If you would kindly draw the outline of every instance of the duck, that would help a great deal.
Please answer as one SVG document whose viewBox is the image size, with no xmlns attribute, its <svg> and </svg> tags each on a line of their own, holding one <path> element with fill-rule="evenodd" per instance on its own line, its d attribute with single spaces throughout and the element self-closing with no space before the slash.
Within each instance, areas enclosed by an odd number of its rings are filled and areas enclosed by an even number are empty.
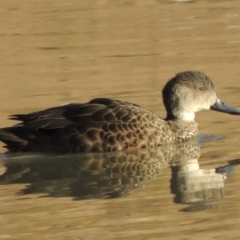
<svg viewBox="0 0 240 240">
<path fill-rule="evenodd" d="M 217 96 L 215 85 L 212 81 L 205 73 L 198 71 L 187 71 L 178 73 L 167 82 L 162 91 L 162 97 L 166 112 L 166 117 L 162 118 L 151 111 L 136 104 L 128 102 L 106 98 L 95 98 L 86 103 L 72 103 L 26 114 L 13 114 L 9 118 L 20 122 L 10 127 L 0 128 L 0 141 L 4 143 L 8 153 L 34 152 L 39 153 L 55 153 L 59 154 L 70 153 L 97 152 L 109 152 L 131 150 L 146 148 L 152 148 L 168 144 L 180 143 L 195 138 L 198 134 L 198 125 L 195 120 L 195 113 L 204 110 L 212 110 L 235 115 L 240 115 L 240 110 L 224 104 Z"/>
</svg>

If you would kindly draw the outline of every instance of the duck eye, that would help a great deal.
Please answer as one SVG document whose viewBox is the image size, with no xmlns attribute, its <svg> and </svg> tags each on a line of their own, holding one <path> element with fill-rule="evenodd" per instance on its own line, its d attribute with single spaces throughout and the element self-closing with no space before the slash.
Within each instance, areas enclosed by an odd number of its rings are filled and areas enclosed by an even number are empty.
<svg viewBox="0 0 240 240">
<path fill-rule="evenodd" d="M 201 91 L 205 91 L 207 89 L 204 87 L 199 87 L 198 89 Z"/>
</svg>

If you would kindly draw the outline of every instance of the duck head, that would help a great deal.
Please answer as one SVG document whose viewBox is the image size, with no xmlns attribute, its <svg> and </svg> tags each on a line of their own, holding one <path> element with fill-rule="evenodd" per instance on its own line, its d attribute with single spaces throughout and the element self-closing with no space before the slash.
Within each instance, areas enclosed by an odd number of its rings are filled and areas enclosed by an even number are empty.
<svg viewBox="0 0 240 240">
<path fill-rule="evenodd" d="M 213 110 L 227 113 L 236 115 L 240 115 L 240 110 L 236 109 L 225 104 L 217 97 L 216 90 L 215 86 L 212 81 L 207 75 L 202 72 L 194 71 L 188 71 L 179 73 L 174 77 L 168 81 L 164 88 L 162 92 L 163 100 L 167 113 L 167 120 L 171 120 L 178 119 L 185 121 L 194 121 L 195 116 L 195 112 L 203 110 Z"/>
</svg>

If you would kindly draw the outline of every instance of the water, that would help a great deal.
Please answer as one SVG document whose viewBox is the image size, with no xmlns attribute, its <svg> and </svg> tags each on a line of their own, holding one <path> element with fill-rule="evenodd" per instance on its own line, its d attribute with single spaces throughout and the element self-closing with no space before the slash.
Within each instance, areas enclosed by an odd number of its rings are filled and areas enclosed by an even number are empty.
<svg viewBox="0 0 240 240">
<path fill-rule="evenodd" d="M 6 116 L 16 113 L 24 113 L 70 102 L 84 102 L 94 97 L 106 96 L 133 102 L 148 108 L 164 118 L 165 114 L 160 97 L 160 91 L 165 82 L 177 72 L 185 70 L 200 70 L 206 72 L 216 83 L 219 97 L 228 104 L 239 108 L 239 64 L 240 44 L 238 3 L 234 1 L 194 1 L 190 3 L 174 3 L 170 1 L 115 1 L 102 0 L 83 2 L 36 1 L 27 4 L 20 1 L 4 1 L 0 2 L 0 51 L 0 77 L 1 85 L 0 126 L 7 126 L 12 123 Z M 183 197 L 177 203 L 176 198 L 178 191 L 171 189 L 173 173 L 178 172 L 182 179 L 186 178 L 182 171 L 182 166 L 175 165 L 161 168 L 155 163 L 155 175 L 150 171 L 133 181 L 126 177 L 123 185 L 119 185 L 120 174 L 115 174 L 113 178 L 95 173 L 95 182 L 103 177 L 101 190 L 92 183 L 86 182 L 91 189 L 80 199 L 79 192 L 69 193 L 68 182 L 61 178 L 49 179 L 49 174 L 53 178 L 55 173 L 67 174 L 60 170 L 72 169 L 67 164 L 73 162 L 60 159 L 51 160 L 53 165 L 48 165 L 48 172 L 32 162 L 46 164 L 47 158 L 39 159 L 22 158 L 9 161 L 15 166 L 16 174 L 0 185 L 0 239 L 120 239 L 218 239 L 239 239 L 239 202 L 240 198 L 238 161 L 240 157 L 239 144 L 239 117 L 213 112 L 203 112 L 196 115 L 201 133 L 224 136 L 220 139 L 205 143 L 201 147 L 200 158 L 191 162 L 192 166 L 198 166 L 209 177 L 198 181 L 209 180 L 211 174 L 215 177 L 209 183 L 215 190 L 204 195 L 206 199 L 211 196 L 204 204 L 183 203 Z M 34 168 L 35 183 L 30 178 L 19 183 L 22 173 L 30 173 Z M 1 160 L 0 174 L 3 175 L 7 168 L 2 155 Z M 187 181 L 194 188 L 194 175 L 190 175 Z M 76 176 L 67 178 L 76 182 Z M 38 176 L 44 180 L 39 184 Z M 48 180 L 43 178 L 44 173 L 48 176 Z M 215 169 L 221 172 L 215 176 Z M 116 193 L 105 199 L 112 192 Z"/>
<path fill-rule="evenodd" d="M 134 237 L 138 239 L 152 239 L 162 237 L 166 239 L 185 239 L 190 239 L 194 236 L 201 240 L 210 235 L 222 239 L 235 239 L 237 228 L 235 220 L 239 218 L 238 195 L 239 160 L 230 159 L 226 165 L 219 163 L 217 168 L 212 167 L 213 163 L 204 168 L 201 166 L 200 147 L 199 142 L 193 141 L 184 144 L 167 146 L 154 149 L 126 152 L 69 155 L 61 156 L 31 155 L 7 156 L 2 154 L 1 167 L 3 173 L 0 177 L 1 201 L 1 213 L 4 229 L 3 239 L 18 239 L 34 236 L 44 230 L 44 238 L 69 239 L 96 239 L 98 234 L 104 234 L 104 238 L 109 239 Z M 201 152 L 206 150 L 209 143 L 205 143 L 201 148 Z M 216 146 L 223 140 L 213 142 Z M 212 162 L 209 155 L 207 161 Z M 221 231 L 215 229 L 222 226 Z"/>
</svg>

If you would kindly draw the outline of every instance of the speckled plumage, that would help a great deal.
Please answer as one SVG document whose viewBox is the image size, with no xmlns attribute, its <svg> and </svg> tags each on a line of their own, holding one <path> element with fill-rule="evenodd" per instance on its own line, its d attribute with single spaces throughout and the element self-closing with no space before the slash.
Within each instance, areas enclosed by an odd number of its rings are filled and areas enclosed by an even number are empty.
<svg viewBox="0 0 240 240">
<path fill-rule="evenodd" d="M 10 119 L 21 121 L 20 123 L 11 127 L 0 129 L 0 140 L 6 144 L 6 148 L 11 152 L 47 152 L 58 153 L 81 152 L 99 152 L 120 151 L 141 148 L 151 148 L 165 144 L 185 141 L 197 135 L 198 131 L 197 124 L 194 120 L 194 113 L 201 110 L 213 108 L 215 110 L 221 111 L 213 107 L 218 100 L 213 83 L 204 73 L 190 71 L 178 74 L 168 82 L 163 90 L 163 99 L 167 112 L 167 118 L 163 119 L 152 112 L 135 104 L 104 98 L 100 98 L 94 99 L 87 103 L 79 104 L 70 104 L 52 108 L 41 111 L 28 114 L 20 114 L 12 115 Z M 240 114 L 235 108 L 234 114 Z"/>
</svg>

